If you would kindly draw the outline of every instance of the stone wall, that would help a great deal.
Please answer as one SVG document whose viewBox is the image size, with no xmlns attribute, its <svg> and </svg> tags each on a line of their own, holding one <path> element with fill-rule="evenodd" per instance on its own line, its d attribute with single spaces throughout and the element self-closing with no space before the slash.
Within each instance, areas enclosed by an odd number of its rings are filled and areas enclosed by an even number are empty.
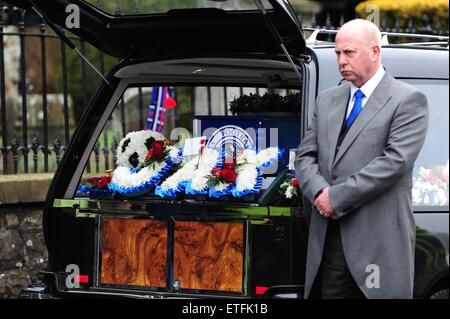
<svg viewBox="0 0 450 319">
<path fill-rule="evenodd" d="M 48 259 L 47 250 L 44 242 L 42 230 L 42 204 L 35 204 L 7 205 L 0 207 L 0 298 L 16 298 L 21 289 L 32 282 L 39 282 L 38 272 L 46 268 Z"/>
<path fill-rule="evenodd" d="M 42 214 L 43 204 L 51 179 L 51 174 L 38 174 L 34 175 L 14 175 L 0 176 L 0 298 L 16 298 L 22 288 L 33 282 L 39 282 L 39 271 L 46 269 L 48 260 L 47 250 L 44 242 L 42 228 Z"/>
</svg>

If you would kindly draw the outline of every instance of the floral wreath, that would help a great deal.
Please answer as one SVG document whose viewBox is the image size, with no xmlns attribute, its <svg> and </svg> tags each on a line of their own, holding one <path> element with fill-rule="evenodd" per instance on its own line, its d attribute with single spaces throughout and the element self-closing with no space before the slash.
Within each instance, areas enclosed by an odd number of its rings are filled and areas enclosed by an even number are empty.
<svg viewBox="0 0 450 319">
<path fill-rule="evenodd" d="M 118 147 L 118 151 L 126 155 L 121 158 L 118 157 L 117 163 L 124 164 L 127 166 L 119 166 L 114 170 L 111 182 L 108 186 L 111 190 L 125 196 L 136 196 L 141 195 L 149 191 L 163 179 L 170 171 L 175 166 L 181 162 L 181 155 L 179 149 L 166 140 L 161 140 L 161 134 L 151 131 L 130 132 L 121 142 Z M 127 155 L 130 155 L 127 161 Z"/>
<path fill-rule="evenodd" d="M 262 186 L 262 170 L 279 161 L 284 153 L 275 146 L 258 152 L 251 149 L 241 150 L 236 158 L 225 158 L 225 150 L 204 148 L 201 154 L 186 162 L 172 176 L 166 177 L 181 161 L 181 150 L 174 146 L 159 133 L 151 131 L 129 132 L 119 143 L 117 161 L 118 167 L 108 176 L 98 177 L 90 179 L 78 190 L 77 194 L 97 194 L 110 195 L 115 192 L 125 196 L 138 196 L 148 192 L 156 186 L 155 195 L 162 197 L 172 197 L 179 193 L 184 193 L 190 195 L 208 195 L 213 198 L 217 198 L 227 195 L 231 195 L 238 198 L 250 194 L 258 193 Z"/>
<path fill-rule="evenodd" d="M 156 141 L 165 141 L 166 139 L 163 135 L 155 131 L 149 130 L 143 130 L 141 131 L 137 131 L 129 132 L 119 143 L 116 154 L 117 154 L 117 162 L 116 160 L 117 167 L 128 167 L 137 168 L 140 164 L 144 162 L 146 158 L 148 153 L 152 148 L 153 143 Z"/>
<path fill-rule="evenodd" d="M 286 199 L 289 199 L 296 200 L 299 198 L 300 192 L 298 185 L 298 180 L 290 174 L 288 173 L 284 181 L 280 186 L 280 190 Z"/>
<path fill-rule="evenodd" d="M 240 151 L 235 161 L 231 158 L 227 158 L 222 169 L 215 167 L 208 178 L 209 192 L 209 196 L 213 198 L 219 198 L 223 196 L 230 195 L 237 197 L 242 197 L 249 194 L 258 192 L 262 184 L 262 175 L 260 171 L 257 167 L 257 157 L 256 150 L 246 149 Z"/>
<path fill-rule="evenodd" d="M 259 193 L 263 181 L 262 170 L 272 165 L 281 159 L 283 152 L 276 147 L 271 147 L 257 153 L 255 150 L 247 149 L 240 151 L 235 161 L 227 159 L 220 171 L 218 168 L 213 169 L 212 176 L 209 177 L 209 183 L 210 187 L 209 196 L 213 198 L 218 198 L 227 195 L 232 195 L 233 197 L 240 198 L 247 195 Z"/>
<path fill-rule="evenodd" d="M 231 191 L 231 194 L 235 197 L 242 197 L 249 194 L 258 194 L 262 186 L 263 178 L 262 171 L 276 163 L 282 158 L 284 151 L 279 149 L 278 147 L 272 147 L 259 151 L 256 155 L 256 151 L 246 150 L 239 157 L 238 155 L 237 163 L 242 163 L 238 168 L 238 176 L 236 182 L 236 184 Z"/>
<path fill-rule="evenodd" d="M 111 174 L 99 177 L 93 177 L 88 179 L 84 182 L 82 184 L 78 189 L 76 193 L 79 196 L 85 195 L 94 197 L 101 196 L 111 196 L 114 192 L 108 188 L 108 185 L 111 181 Z"/>
<path fill-rule="evenodd" d="M 228 195 L 239 198 L 243 197 L 249 194 L 254 194 L 259 192 L 262 186 L 262 170 L 279 161 L 283 152 L 276 147 L 263 150 L 257 153 L 255 150 L 247 149 L 241 151 L 236 159 L 225 158 L 223 150 L 219 151 L 207 148 L 200 157 L 196 157 L 188 162 L 173 175 L 168 178 L 159 186 L 155 189 L 155 194 L 161 197 L 174 196 L 178 193 L 184 192 L 189 195 L 208 195 L 213 198 L 217 198 Z"/>
<path fill-rule="evenodd" d="M 213 168 L 221 164 L 224 152 L 209 148 L 205 148 L 200 155 L 194 157 L 184 164 L 182 166 L 177 172 L 170 176 L 160 185 L 155 188 L 155 195 L 162 197 L 172 197 L 179 193 L 185 192 L 187 194 L 203 194 L 207 193 L 206 187 L 207 177 L 211 172 Z"/>
</svg>

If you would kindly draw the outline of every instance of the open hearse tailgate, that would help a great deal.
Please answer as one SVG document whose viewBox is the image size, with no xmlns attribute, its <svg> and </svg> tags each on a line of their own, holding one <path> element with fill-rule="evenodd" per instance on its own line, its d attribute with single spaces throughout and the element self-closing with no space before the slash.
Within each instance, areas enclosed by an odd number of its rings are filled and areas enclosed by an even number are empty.
<svg viewBox="0 0 450 319">
<path fill-rule="evenodd" d="M 44 1 L 28 0 L 7 0 L 6 2 L 27 9 L 34 7 L 42 13 L 52 22 L 66 29 L 84 39 L 107 54 L 122 58 L 150 58 L 178 54 L 204 53 L 208 52 L 249 53 L 257 52 L 274 53 L 281 52 L 279 45 L 267 26 L 260 12 L 256 7 L 252 10 L 223 10 L 211 7 L 174 9 L 159 13 L 149 13 L 126 15 L 114 15 L 106 12 L 93 5 L 93 1 L 73 0 L 48 0 Z M 300 22 L 288 1 L 284 0 L 267 0 L 262 2 L 268 7 L 269 16 L 287 47 L 292 54 L 300 54 L 305 52 L 305 42 Z M 70 28 L 66 25 L 68 20 L 73 21 L 74 16 L 69 15 L 79 13 L 79 25 Z"/>
</svg>

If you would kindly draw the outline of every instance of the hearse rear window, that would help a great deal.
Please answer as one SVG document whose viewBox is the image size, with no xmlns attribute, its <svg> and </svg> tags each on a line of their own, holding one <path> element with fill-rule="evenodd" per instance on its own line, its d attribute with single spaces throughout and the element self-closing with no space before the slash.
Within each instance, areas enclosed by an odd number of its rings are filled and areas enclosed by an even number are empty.
<svg viewBox="0 0 450 319">
<path fill-rule="evenodd" d="M 260 194 L 278 177 L 279 183 L 288 178 L 288 166 L 292 149 L 296 148 L 300 141 L 300 119 L 301 95 L 299 90 L 279 88 L 273 89 L 249 87 L 163 86 L 154 87 L 140 86 L 126 89 L 102 131 L 86 165 L 76 196 L 96 198 L 113 194 L 115 199 L 122 199 L 131 193 L 133 197 L 140 196 L 138 188 L 148 182 L 152 187 L 143 187 L 142 194 L 170 198 L 174 193 L 160 193 L 157 188 L 166 182 L 172 185 L 178 176 L 194 170 L 188 166 L 194 165 L 198 176 L 209 176 L 200 182 L 207 189 L 220 189 L 228 185 L 229 192 L 234 186 L 232 198 L 245 198 L 255 202 Z M 223 194 L 208 192 L 209 198 L 219 198 Z M 206 169 L 202 174 L 201 166 L 208 161 L 212 161 Z M 279 187 L 274 192 L 275 198 L 280 196 Z M 245 174 L 253 183 L 246 182 Z M 192 175 L 189 180 L 195 183 L 195 179 Z M 162 157 L 167 165 L 162 167 Z M 196 163 L 195 156 L 200 158 Z M 217 154 L 210 151 L 217 150 Z"/>
</svg>

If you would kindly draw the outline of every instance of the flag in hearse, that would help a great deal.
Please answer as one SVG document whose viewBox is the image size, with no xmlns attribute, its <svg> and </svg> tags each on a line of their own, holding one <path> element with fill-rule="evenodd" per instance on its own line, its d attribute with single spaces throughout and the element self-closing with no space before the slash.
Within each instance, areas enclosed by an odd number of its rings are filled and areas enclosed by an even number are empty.
<svg viewBox="0 0 450 319">
<path fill-rule="evenodd" d="M 165 117 L 165 113 L 166 109 L 171 109 L 176 107 L 176 101 L 174 97 L 174 91 L 173 87 L 153 87 L 152 89 L 151 102 L 148 109 L 147 124 L 146 126 L 147 130 L 151 130 L 161 133 L 163 128 Z"/>
</svg>

